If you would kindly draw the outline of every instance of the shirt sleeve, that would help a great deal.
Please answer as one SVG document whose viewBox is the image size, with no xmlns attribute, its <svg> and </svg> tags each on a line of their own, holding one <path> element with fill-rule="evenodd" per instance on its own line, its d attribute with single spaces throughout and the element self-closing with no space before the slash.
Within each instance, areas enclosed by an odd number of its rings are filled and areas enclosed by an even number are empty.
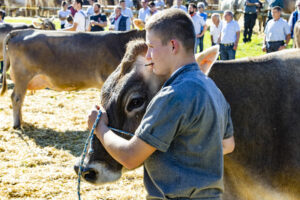
<svg viewBox="0 0 300 200">
<path fill-rule="evenodd" d="M 74 23 L 75 23 L 79 24 L 80 22 L 80 16 L 78 15 L 80 15 L 77 11 L 74 17 Z"/>
<path fill-rule="evenodd" d="M 149 105 L 144 116 L 142 121 L 140 125 L 136 130 L 135 135 L 150 145 L 163 152 L 167 151 L 177 132 L 180 128 L 180 124 L 185 119 L 185 115 L 181 108 L 182 107 L 182 103 L 181 99 L 178 94 L 175 94 L 174 91 L 165 91 L 159 93 L 152 101 Z"/>
<path fill-rule="evenodd" d="M 237 22 L 235 23 L 236 27 L 235 25 L 236 31 L 237 32 L 241 31 L 240 30 L 240 27 L 238 23 Z"/>
<path fill-rule="evenodd" d="M 131 24 L 130 19 L 131 18 L 127 17 L 126 24 L 126 30 L 130 30 L 130 26 Z"/>
<path fill-rule="evenodd" d="M 285 23 L 284 27 L 284 31 L 286 35 L 291 34 L 291 30 L 289 25 L 287 25 L 289 24 L 285 22 L 284 25 Z"/>
</svg>

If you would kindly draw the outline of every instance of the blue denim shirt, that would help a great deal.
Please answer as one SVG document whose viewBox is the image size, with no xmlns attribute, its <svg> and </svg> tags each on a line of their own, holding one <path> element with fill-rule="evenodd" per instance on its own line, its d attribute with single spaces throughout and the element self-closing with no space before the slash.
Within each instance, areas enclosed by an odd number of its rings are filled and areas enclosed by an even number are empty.
<svg viewBox="0 0 300 200">
<path fill-rule="evenodd" d="M 223 164 L 222 139 L 233 136 L 233 128 L 230 113 L 230 107 L 223 95 L 212 80 L 202 73 L 196 63 L 192 63 L 181 68 L 172 75 L 165 83 L 159 92 L 152 100 L 148 106 L 143 119 L 135 134 L 144 141 L 157 149 L 144 163 L 144 183 L 148 194 L 147 199 L 202 199 L 219 200 L 223 191 Z"/>
<path fill-rule="evenodd" d="M 249 1 L 251 3 L 257 3 L 260 1 L 256 0 L 249 0 L 245 1 L 245 13 L 256 13 L 256 9 L 257 9 L 256 5 L 254 5 L 250 6 L 246 4 L 247 1 Z"/>
</svg>

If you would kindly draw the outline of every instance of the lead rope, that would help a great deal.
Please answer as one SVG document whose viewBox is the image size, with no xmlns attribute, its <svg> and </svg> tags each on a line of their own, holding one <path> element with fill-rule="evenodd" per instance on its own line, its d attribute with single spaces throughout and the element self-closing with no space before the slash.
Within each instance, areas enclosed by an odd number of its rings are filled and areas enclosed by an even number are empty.
<svg viewBox="0 0 300 200">
<path fill-rule="evenodd" d="M 91 131 L 89 136 L 86 141 L 83 151 L 82 157 L 81 157 L 79 169 L 78 176 L 78 183 L 77 188 L 78 200 L 81 200 L 80 187 L 81 179 L 82 167 L 84 160 L 86 156 L 88 144 L 90 146 L 89 150 L 89 154 L 91 152 L 93 152 L 92 143 L 92 142 L 94 138 L 94 131 L 100 119 L 102 113 L 99 109 L 99 113 L 94 123 Z M 124 131 L 110 127 L 107 127 L 113 131 L 114 131 L 133 137 L 134 135 L 134 134 Z"/>
</svg>

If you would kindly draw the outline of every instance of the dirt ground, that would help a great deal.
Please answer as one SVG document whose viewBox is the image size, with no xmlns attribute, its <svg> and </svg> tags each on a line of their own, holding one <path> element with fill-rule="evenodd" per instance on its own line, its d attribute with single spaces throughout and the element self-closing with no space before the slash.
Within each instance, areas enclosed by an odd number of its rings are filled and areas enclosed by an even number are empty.
<svg viewBox="0 0 300 200">
<path fill-rule="evenodd" d="M 77 176 L 72 168 L 77 158 L 81 153 L 88 134 L 86 122 L 88 112 L 98 101 L 100 91 L 93 89 L 75 92 L 56 92 L 48 89 L 37 91 L 34 95 L 27 94 L 23 107 L 24 131 L 17 131 L 12 129 L 12 109 L 10 97 L 12 90 L 12 85 L 10 82 L 8 92 L 2 97 L 0 97 L 0 199 L 77 199 Z M 145 199 L 145 192 L 142 181 L 143 173 L 143 168 L 138 169 L 125 173 L 119 181 L 115 183 L 96 186 L 82 182 L 81 187 L 82 199 L 121 200 L 130 200 Z"/>
</svg>

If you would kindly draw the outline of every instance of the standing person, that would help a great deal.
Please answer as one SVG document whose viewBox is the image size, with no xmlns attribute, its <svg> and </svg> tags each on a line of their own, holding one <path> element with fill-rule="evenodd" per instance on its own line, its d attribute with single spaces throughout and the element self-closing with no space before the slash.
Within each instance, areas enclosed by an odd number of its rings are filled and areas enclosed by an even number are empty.
<svg viewBox="0 0 300 200">
<path fill-rule="evenodd" d="M 104 29 L 107 25 L 107 19 L 105 14 L 101 14 L 101 5 L 98 3 L 94 3 L 93 8 L 94 6 L 94 15 L 90 16 L 90 21 L 89 28 L 88 30 L 93 32 L 98 31 L 104 31 Z"/>
<path fill-rule="evenodd" d="M 164 9 L 165 5 L 164 1 L 162 0 L 155 0 L 155 4 L 157 9 L 162 10 Z"/>
<path fill-rule="evenodd" d="M 114 13 L 110 16 L 109 21 L 110 19 L 111 26 L 108 28 L 111 30 L 121 31 L 125 31 L 130 30 L 130 21 L 129 17 L 122 15 L 121 11 L 122 9 L 122 7 L 120 6 L 115 6 Z"/>
<path fill-rule="evenodd" d="M 74 17 L 77 11 L 74 7 L 75 0 L 68 0 L 68 6 L 69 4 L 68 9 L 69 10 L 70 10 L 72 17 Z"/>
<path fill-rule="evenodd" d="M 300 20 L 300 13 L 299 15 L 300 7 L 300 0 L 297 0 L 295 4 L 296 9 L 290 16 L 288 23 L 290 27 L 291 33 L 291 38 L 293 38 L 294 30 L 294 25 L 295 27 L 296 22 Z"/>
<path fill-rule="evenodd" d="M 66 1 L 62 1 L 61 6 L 61 8 L 63 9 L 59 10 L 58 15 L 60 21 L 61 29 L 64 29 L 65 27 L 67 17 L 71 14 L 70 10 L 68 10 L 68 5 Z"/>
<path fill-rule="evenodd" d="M 145 24 L 146 21 L 146 15 L 150 13 L 150 10 L 148 6 L 148 1 L 146 0 L 141 0 L 142 6 L 142 7 L 139 11 L 138 15 L 138 19 L 142 20 Z"/>
<path fill-rule="evenodd" d="M 200 2 L 197 4 L 198 12 L 198 14 L 204 19 L 205 23 L 207 19 L 207 15 L 204 11 L 205 7 L 205 4 L 202 2 Z M 202 52 L 204 48 L 204 38 L 206 30 L 207 29 L 203 26 L 201 26 L 201 33 L 203 33 L 201 37 L 199 37 L 200 45 L 199 43 L 200 48 L 200 52 Z"/>
<path fill-rule="evenodd" d="M 244 22 L 244 34 L 243 41 L 244 43 L 249 42 L 251 42 L 251 40 L 253 28 L 255 25 L 256 20 L 257 16 L 257 11 L 256 11 L 259 6 L 260 8 L 260 4 L 258 0 L 246 0 L 245 5 Z"/>
<path fill-rule="evenodd" d="M 157 10 L 154 0 L 153 2 L 152 0 L 149 4 L 150 11 L 147 15 L 146 13 L 146 21 L 152 16 L 160 11 Z"/>
<path fill-rule="evenodd" d="M 285 20 L 280 17 L 281 15 L 281 9 L 279 6 L 275 6 L 272 10 L 272 19 L 267 24 L 265 30 L 265 34 L 262 51 L 269 53 L 285 49 L 289 42 L 291 37 L 291 33 L 290 28 L 288 24 Z"/>
<path fill-rule="evenodd" d="M 132 24 L 133 18 L 133 14 L 131 9 L 127 7 L 126 6 L 125 0 L 120 0 L 120 5 L 122 9 L 121 12 L 123 16 L 129 17 L 130 21 L 130 24 Z"/>
<path fill-rule="evenodd" d="M 205 8 L 205 3 L 203 2 L 199 2 L 197 5 L 198 10 L 198 14 L 202 17 L 203 17 L 203 18 L 206 22 L 207 18 L 207 13 L 204 12 Z"/>
<path fill-rule="evenodd" d="M 212 80 L 202 73 L 195 60 L 194 53 L 194 40 L 195 36 L 193 23 L 186 13 L 177 9 L 166 9 L 151 17 L 146 24 L 146 42 L 148 46 L 146 57 L 154 74 L 167 78 L 161 89 L 153 98 L 147 107 L 143 118 L 133 137 L 129 140 L 123 139 L 108 128 L 108 118 L 105 110 L 101 107 L 102 115 L 95 130 L 95 134 L 109 154 L 126 168 L 132 169 L 144 164 L 144 182 L 147 192 L 147 199 L 186 199 L 221 200 L 223 189 L 223 153 L 230 152 L 234 150 L 233 128 L 230 113 L 230 107 L 223 95 Z M 91 129 L 99 111 L 94 109 L 88 117 L 88 127 Z M 226 138 L 227 144 L 222 152 L 222 138 Z"/>
<path fill-rule="evenodd" d="M 214 45 L 218 44 L 218 40 L 220 36 L 222 28 L 222 23 L 220 19 L 220 14 L 217 13 L 213 13 L 211 17 L 212 23 L 210 27 L 211 43 L 213 47 Z"/>
<path fill-rule="evenodd" d="M 203 18 L 199 15 L 197 13 L 197 7 L 194 3 L 190 3 L 188 7 L 188 10 L 193 22 L 194 27 L 195 31 L 196 39 L 194 53 L 197 53 L 197 49 L 199 45 L 200 47 L 200 51 L 201 53 L 203 50 L 203 40 L 201 42 L 201 38 L 203 39 L 203 35 L 204 35 L 207 28 L 206 23 Z M 203 31 L 201 31 L 201 27 L 204 27 Z M 202 47 L 202 51 L 201 51 L 201 47 Z"/>
<path fill-rule="evenodd" d="M 86 15 L 82 9 L 83 1 L 81 0 L 75 0 L 74 3 L 74 8 L 78 11 L 75 13 L 73 25 L 72 27 L 63 29 L 63 30 L 68 31 L 75 31 L 80 32 L 78 31 L 84 32 L 86 29 Z"/>
<path fill-rule="evenodd" d="M 94 5 L 94 0 L 88 0 L 89 5 L 86 12 L 87 17 L 90 18 L 90 16 L 94 15 L 94 8 L 93 3 Z"/>
<path fill-rule="evenodd" d="M 174 3 L 177 3 L 173 5 L 172 8 L 177 8 L 182 10 L 187 13 L 187 9 L 186 6 L 182 5 L 182 0 L 175 0 Z"/>
<path fill-rule="evenodd" d="M 227 10 L 225 12 L 224 10 L 224 15 L 225 21 L 222 22 L 222 28 L 220 36 L 218 42 L 219 40 L 220 46 L 220 59 L 223 60 L 228 60 L 235 59 L 236 52 L 240 35 L 240 28 L 238 23 L 234 20 L 233 19 L 233 14 L 231 11 Z"/>
<path fill-rule="evenodd" d="M 284 5 L 283 4 L 283 0 L 268 0 L 269 5 L 268 18 L 267 22 L 271 20 L 272 18 L 272 8 L 276 6 L 278 6 L 282 9 Z"/>
</svg>

